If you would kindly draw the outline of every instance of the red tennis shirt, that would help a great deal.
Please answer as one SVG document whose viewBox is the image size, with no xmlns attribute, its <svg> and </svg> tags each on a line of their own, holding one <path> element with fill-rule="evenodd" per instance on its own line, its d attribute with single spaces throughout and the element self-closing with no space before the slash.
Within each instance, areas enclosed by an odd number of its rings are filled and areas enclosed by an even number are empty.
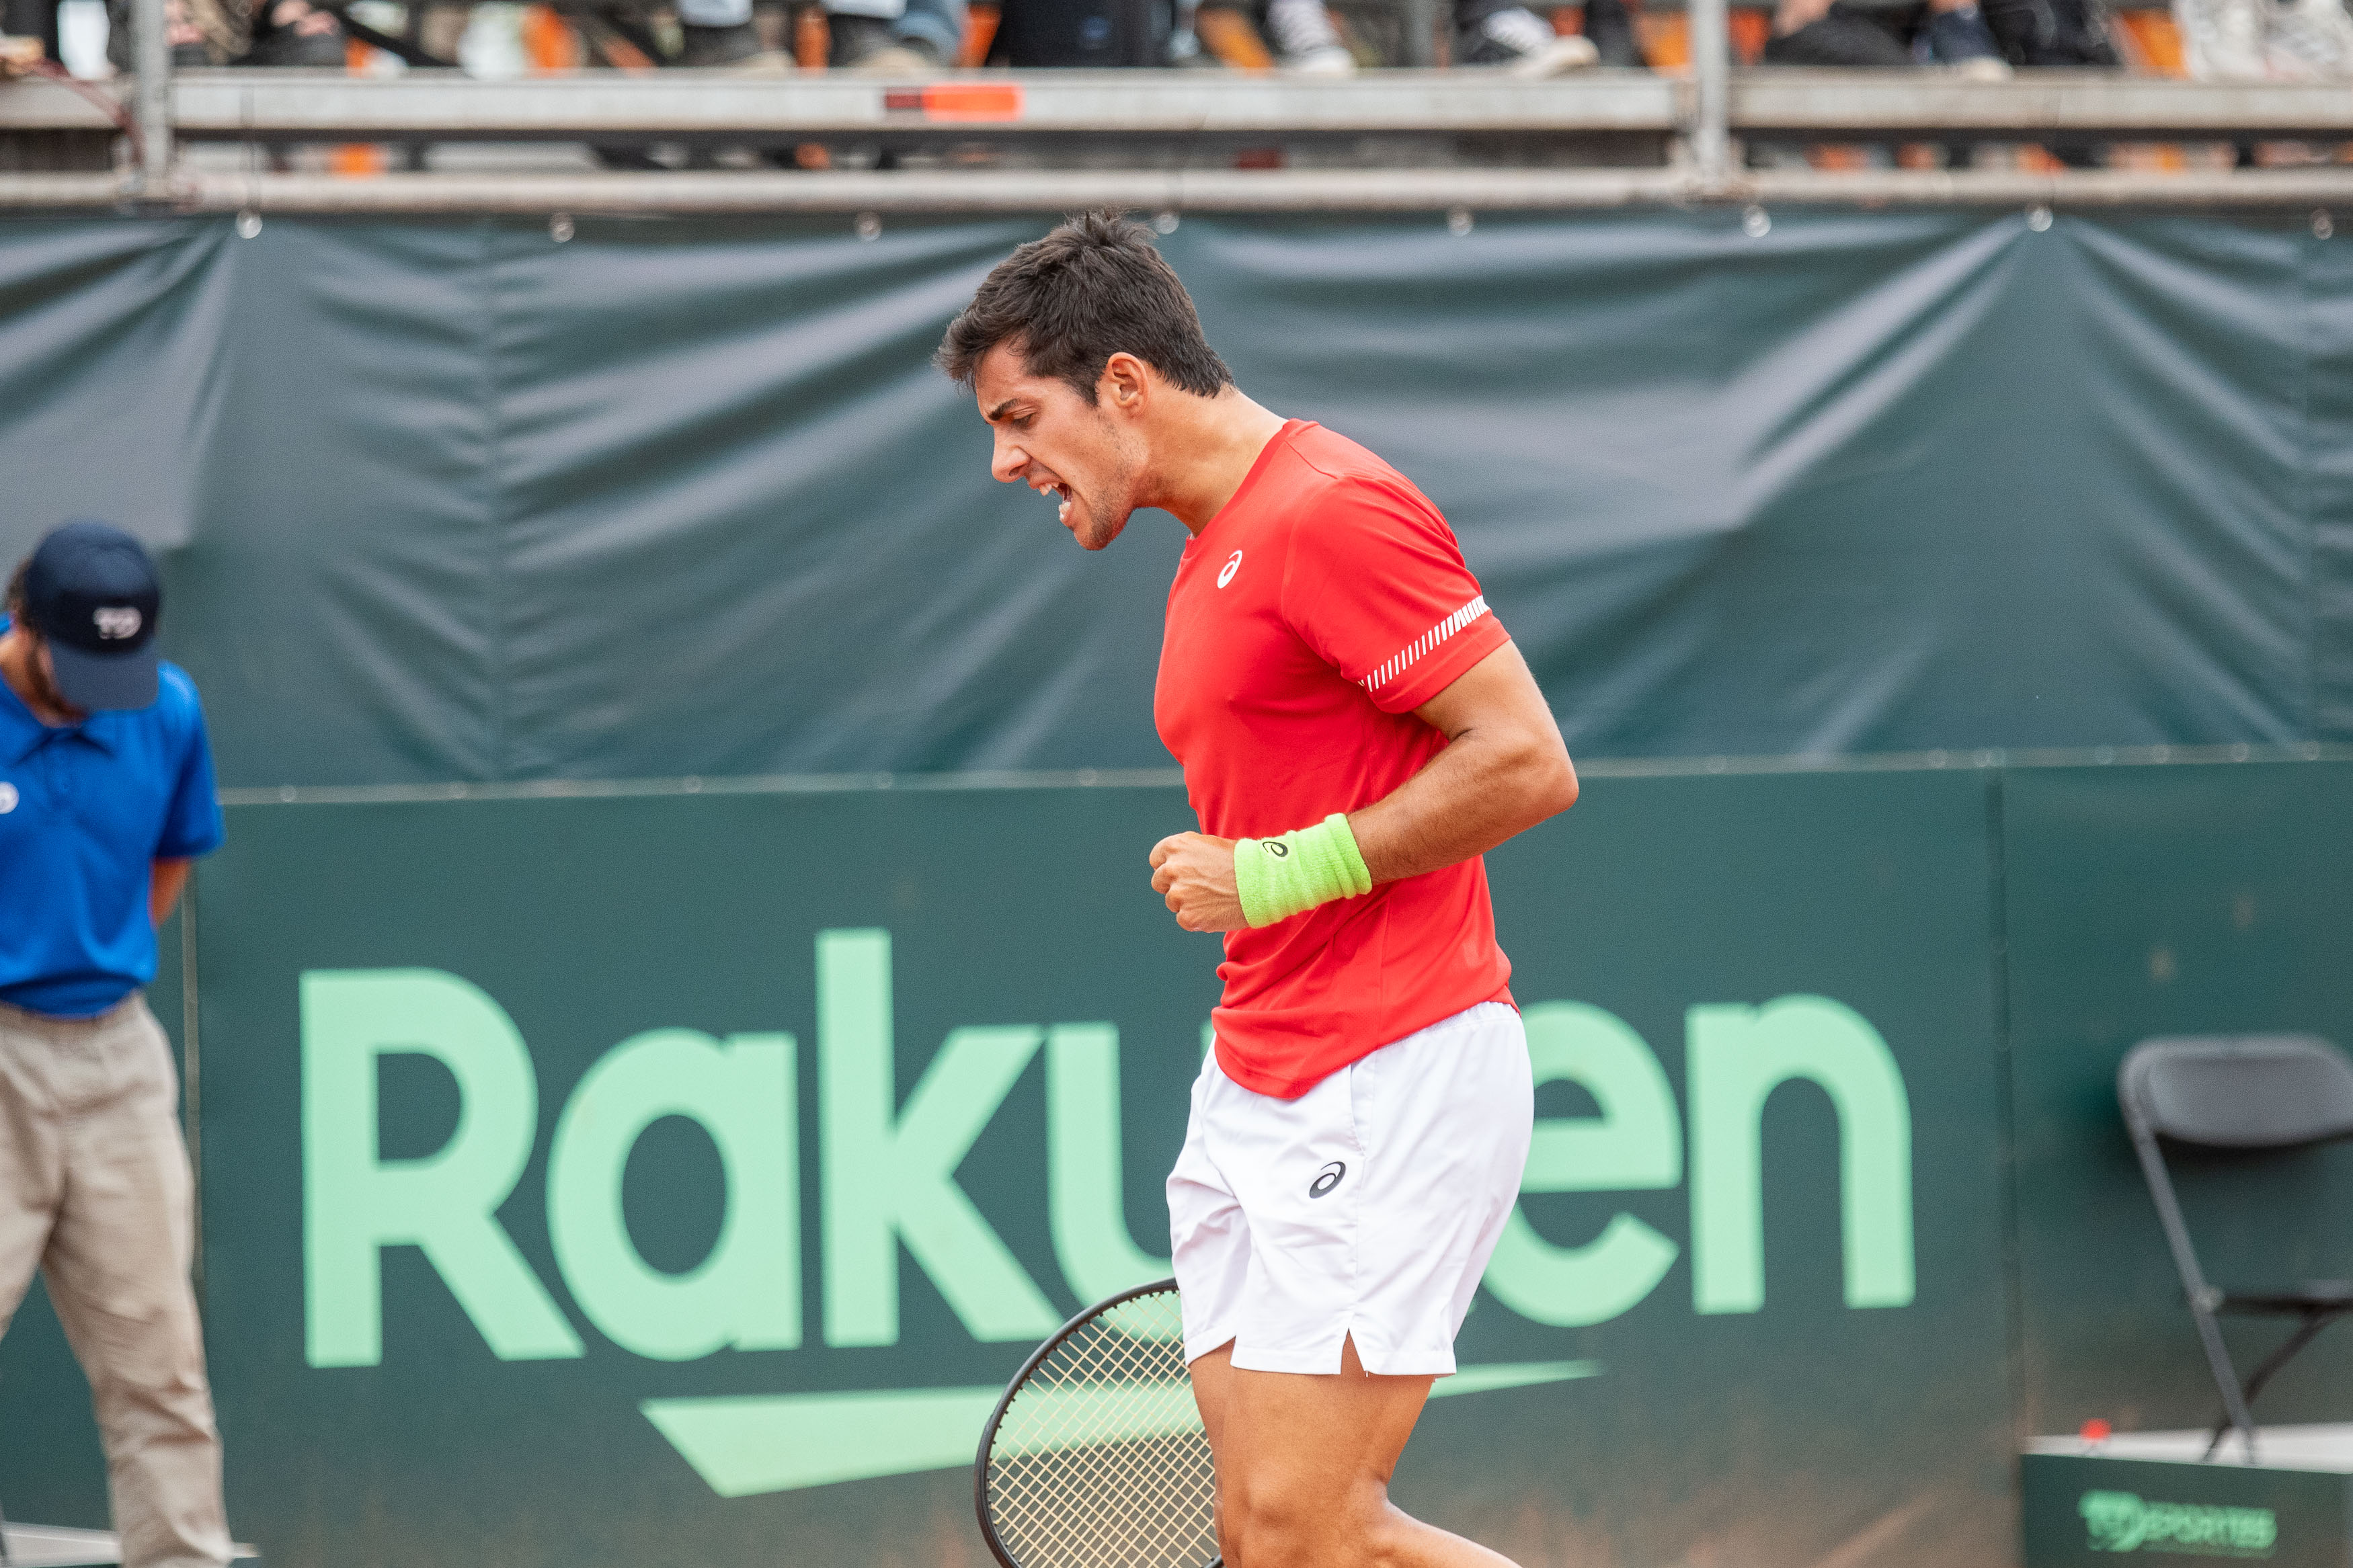
<svg viewBox="0 0 2353 1568">
<path fill-rule="evenodd" d="M 1288 421 L 1260 455 L 1236 494 L 1186 549 L 1170 592 L 1154 710 L 1159 735 L 1180 762 L 1202 832 L 1219 837 L 1271 837 L 1367 805 L 1393 793 L 1445 746 L 1443 735 L 1411 712 L 1507 641 L 1439 510 L 1406 479 L 1362 446 L 1309 422 Z M 1376 1049 L 1482 1001 L 1506 999 L 1510 965 L 1496 942 L 1483 862 L 1477 858 L 1260 928 L 1226 933 L 1223 1004 L 1213 1014 L 1219 1066 L 1234 1082 L 1286 1100 Z"/>
</svg>

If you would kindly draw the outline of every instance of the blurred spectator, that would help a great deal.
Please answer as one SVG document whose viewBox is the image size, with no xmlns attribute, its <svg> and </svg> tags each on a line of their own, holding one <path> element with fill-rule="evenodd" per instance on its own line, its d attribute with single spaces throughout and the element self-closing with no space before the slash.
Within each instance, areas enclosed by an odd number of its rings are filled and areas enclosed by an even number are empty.
<svg viewBox="0 0 2353 1568">
<path fill-rule="evenodd" d="M 987 63 L 1021 68 L 1113 68 L 1141 66 L 1205 64 L 1192 32 L 1193 16 L 1189 8 L 1180 13 L 1166 0 L 1011 0 L 1002 5 L 997 25 L 990 30 Z"/>
<path fill-rule="evenodd" d="M 58 0 L 0 0 L 0 34 L 15 37 L 37 37 L 42 40 L 45 57 L 52 61 L 63 58 L 58 16 Z"/>
<path fill-rule="evenodd" d="M 259 0 L 257 11 L 254 0 L 166 0 L 167 38 L 174 68 L 198 68 L 233 65 L 341 69 L 345 62 L 345 38 L 334 16 L 305 0 Z M 107 56 L 120 72 L 132 70 L 133 30 L 131 0 L 107 0 L 110 24 Z"/>
<path fill-rule="evenodd" d="M 1816 68 L 1900 68 L 1919 65 L 1944 65 L 1979 79 L 2006 77 L 2011 69 L 1975 0 L 1780 0 L 1763 57 L 1767 64 Z"/>
<path fill-rule="evenodd" d="M 677 8 L 681 37 L 678 57 L 671 63 L 682 67 L 700 68 L 736 66 L 761 59 L 768 52 L 753 22 L 750 0 L 680 0 Z"/>
<path fill-rule="evenodd" d="M 241 58 L 251 44 L 251 23 L 243 0 L 166 0 L 166 36 L 174 66 L 185 68 L 226 65 Z M 108 0 L 110 28 L 107 49 L 109 61 L 121 72 L 133 68 L 132 0 Z"/>
<path fill-rule="evenodd" d="M 1518 76 L 1547 77 L 1598 64 L 1599 53 L 1594 41 L 1581 35 L 1559 35 L 1548 20 L 1514 0 L 1458 0 L 1455 8 L 1456 37 L 1453 56 L 1455 64 L 1475 67 L 1496 67 Z"/>
<path fill-rule="evenodd" d="M 2109 17 L 2099 0 L 1980 0 L 1988 26 L 2009 63 L 2021 68 L 2119 68 L 2123 62 L 2110 32 Z"/>
<path fill-rule="evenodd" d="M 1261 26 L 1280 68 L 1298 74 L 1314 76 L 1344 76 L 1352 74 L 1357 65 L 1352 54 L 1343 43 L 1322 0 L 1268 0 Z"/>
<path fill-rule="evenodd" d="M 279 67 L 325 69 L 343 69 L 346 59 L 346 40 L 336 17 L 304 0 L 259 0 L 259 9 L 252 21 L 252 44 L 238 64 L 253 67 Z"/>
<path fill-rule="evenodd" d="M 1650 63 L 1640 46 L 1632 15 L 1623 0 L 1588 0 L 1584 9 L 1582 35 L 1593 44 L 1598 54 L 1597 65 L 1614 68 L 1648 68 Z"/>
<path fill-rule="evenodd" d="M 826 0 L 829 37 L 828 65 L 871 73 L 902 75 L 940 69 L 954 61 L 963 38 L 965 16 L 965 0 Z M 678 0 L 684 45 L 675 63 L 686 67 L 741 67 L 768 59 L 754 22 L 752 0 Z"/>
<path fill-rule="evenodd" d="M 734 65 L 757 58 L 767 51 L 751 18 L 751 4 L 724 0 L 680 0 L 678 10 L 681 25 L 681 45 L 677 65 L 698 68 Z"/>
<path fill-rule="evenodd" d="M 1266 11 L 1259 21 L 1259 30 L 1266 34 L 1266 43 L 1275 53 L 1275 66 L 1300 75 L 1351 75 L 1356 68 L 1356 59 L 1342 40 L 1321 0 L 1266 0 Z"/>
<path fill-rule="evenodd" d="M 965 0 L 828 0 L 826 7 L 831 37 L 828 62 L 833 66 L 884 74 L 920 68 L 935 68 L 955 61 L 964 36 L 966 14 Z"/>
<path fill-rule="evenodd" d="M 1457 65 L 1496 68 L 1515 75 L 1548 77 L 1603 61 L 1599 37 L 1558 34 L 1548 20 L 1517 0 L 1454 0 L 1452 60 Z M 1203 9 L 1222 9 L 1246 14 L 1263 35 L 1276 68 L 1300 75 L 1345 76 L 1356 70 L 1358 58 L 1343 39 L 1323 0 L 1259 0 L 1252 5 L 1235 0 L 1204 0 Z M 1606 63 L 1635 67 L 1642 64 L 1622 0 L 1596 0 L 1588 6 L 1588 33 L 1595 32 L 1596 13 L 1613 46 Z"/>
<path fill-rule="evenodd" d="M 2173 13 L 2183 41 L 2186 64 L 2193 79 L 2216 80 L 2342 80 L 2353 76 L 2353 21 L 2338 0 L 2173 0 Z"/>
</svg>

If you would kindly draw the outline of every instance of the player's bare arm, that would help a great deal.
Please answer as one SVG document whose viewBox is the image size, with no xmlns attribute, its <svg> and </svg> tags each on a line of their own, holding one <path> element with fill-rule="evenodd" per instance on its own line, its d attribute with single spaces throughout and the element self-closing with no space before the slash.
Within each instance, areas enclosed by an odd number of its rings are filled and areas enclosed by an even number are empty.
<svg viewBox="0 0 2353 1568">
<path fill-rule="evenodd" d="M 1389 796 L 1349 815 L 1348 822 L 1373 882 L 1379 884 L 1426 873 L 1480 855 L 1574 805 L 1577 793 L 1577 776 L 1553 715 L 1516 646 L 1507 643 L 1466 671 L 1414 713 L 1447 736 L 1448 745 L 1430 763 Z M 1234 876 L 1234 841 L 1187 831 L 1162 839 L 1150 853 L 1154 886 L 1187 931 L 1229 931 L 1247 925 Z"/>
</svg>

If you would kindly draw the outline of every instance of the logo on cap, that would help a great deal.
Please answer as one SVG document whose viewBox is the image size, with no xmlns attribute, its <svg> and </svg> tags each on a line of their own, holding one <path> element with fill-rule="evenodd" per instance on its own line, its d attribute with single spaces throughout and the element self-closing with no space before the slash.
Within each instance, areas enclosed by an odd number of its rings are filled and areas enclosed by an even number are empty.
<svg viewBox="0 0 2353 1568">
<path fill-rule="evenodd" d="M 39 543 L 25 567 L 24 599 L 26 623 L 48 644 L 56 689 L 70 707 L 94 711 L 141 709 L 158 700 L 160 656 L 153 641 L 160 619 L 161 589 L 152 561 L 136 539 L 107 524 L 80 520 L 55 529 Z"/>
</svg>

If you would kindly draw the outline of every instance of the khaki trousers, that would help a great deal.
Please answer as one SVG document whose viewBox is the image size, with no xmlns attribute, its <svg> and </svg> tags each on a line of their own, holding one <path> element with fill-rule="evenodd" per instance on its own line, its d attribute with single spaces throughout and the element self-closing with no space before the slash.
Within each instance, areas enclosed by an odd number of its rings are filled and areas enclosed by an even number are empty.
<svg viewBox="0 0 2353 1568">
<path fill-rule="evenodd" d="M 38 1266 L 46 1274 L 52 1303 L 90 1383 L 108 1460 L 111 1507 L 126 1568 L 218 1568 L 230 1559 L 221 1489 L 221 1456 L 190 1278 L 193 1179 L 175 1113 L 177 1085 L 167 1038 L 137 994 L 95 1020 L 56 1020 L 0 1005 L 0 1332 L 4 1334 Z"/>
</svg>

